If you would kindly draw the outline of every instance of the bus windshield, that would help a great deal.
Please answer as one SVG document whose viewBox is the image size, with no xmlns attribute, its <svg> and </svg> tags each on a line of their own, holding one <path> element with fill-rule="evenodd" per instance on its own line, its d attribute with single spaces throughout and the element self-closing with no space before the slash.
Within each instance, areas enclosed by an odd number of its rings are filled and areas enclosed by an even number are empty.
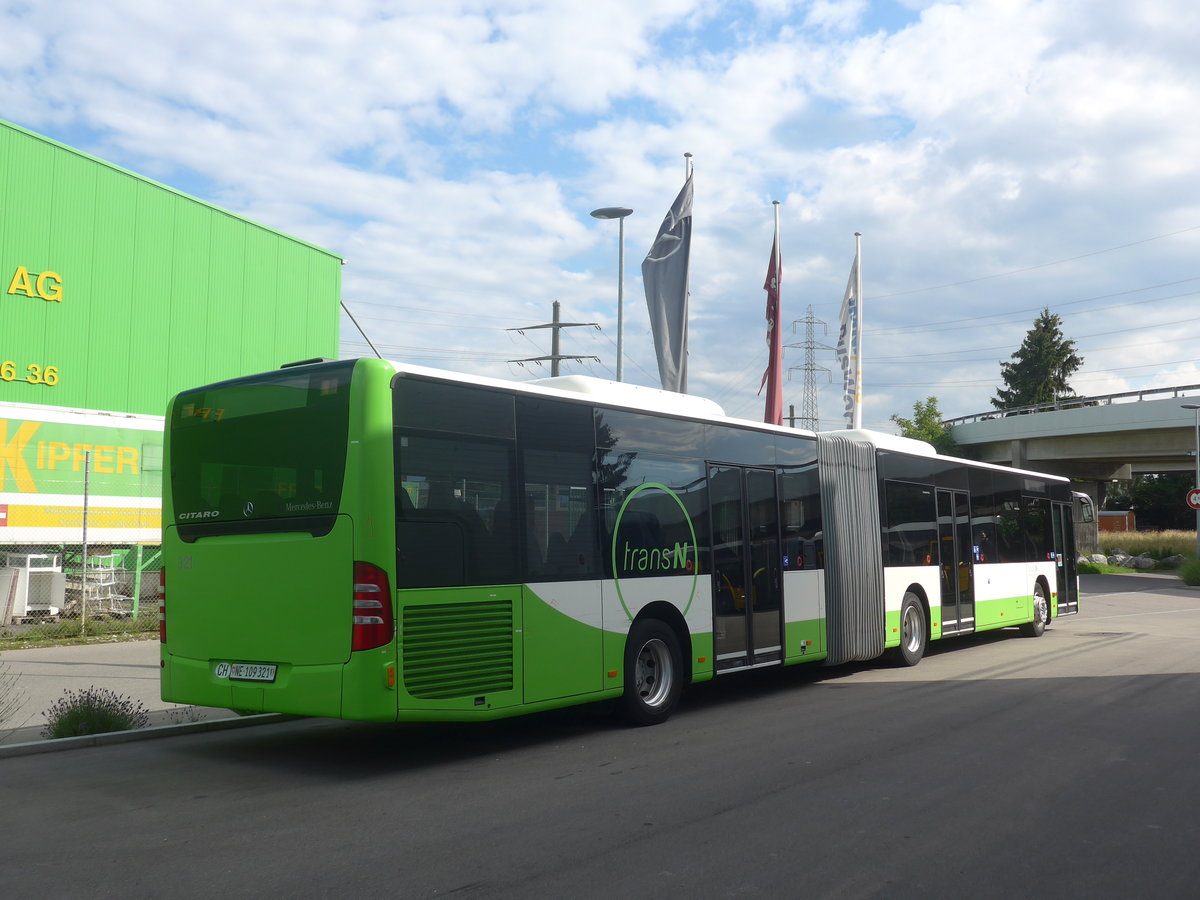
<svg viewBox="0 0 1200 900">
<path fill-rule="evenodd" d="M 300 368 L 219 383 L 178 395 L 170 411 L 171 481 L 175 525 L 194 536 L 293 529 L 297 518 L 330 519 L 338 511 L 346 460 L 350 385 L 353 360 L 343 364 Z"/>
</svg>

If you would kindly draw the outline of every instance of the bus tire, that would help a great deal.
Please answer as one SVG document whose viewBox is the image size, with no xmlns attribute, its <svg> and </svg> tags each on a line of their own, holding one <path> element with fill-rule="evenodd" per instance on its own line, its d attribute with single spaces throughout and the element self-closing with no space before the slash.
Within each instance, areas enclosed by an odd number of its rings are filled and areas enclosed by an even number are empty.
<svg viewBox="0 0 1200 900">
<path fill-rule="evenodd" d="M 679 642 L 673 630 L 660 620 L 649 618 L 635 621 L 630 630 L 625 649 L 625 659 L 623 709 L 625 720 L 640 726 L 660 724 L 670 716 L 678 703 L 682 691 L 683 675 Z"/>
<path fill-rule="evenodd" d="M 900 614 L 900 624 L 901 640 L 900 645 L 891 651 L 891 661 L 894 665 L 908 667 L 917 665 L 923 657 L 926 647 L 928 634 L 924 607 L 919 596 L 910 591 L 905 593 Z"/>
<path fill-rule="evenodd" d="M 1034 618 L 1032 622 L 1020 625 L 1020 630 L 1023 635 L 1030 637 L 1039 637 L 1044 633 L 1049 620 L 1049 607 L 1042 581 L 1035 582 L 1033 597 L 1033 612 Z"/>
</svg>

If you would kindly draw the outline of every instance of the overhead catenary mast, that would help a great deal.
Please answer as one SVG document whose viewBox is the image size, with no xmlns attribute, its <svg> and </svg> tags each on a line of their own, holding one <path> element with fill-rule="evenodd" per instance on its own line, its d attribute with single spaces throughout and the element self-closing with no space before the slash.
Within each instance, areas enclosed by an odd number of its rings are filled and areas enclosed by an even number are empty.
<svg viewBox="0 0 1200 900">
<path fill-rule="evenodd" d="M 548 328 L 552 329 L 552 347 L 551 354 L 547 356 L 541 356 L 508 361 L 512 363 L 523 364 L 528 362 L 541 363 L 549 360 L 551 364 L 551 377 L 556 377 L 560 374 L 559 365 L 561 360 L 592 360 L 600 363 L 599 357 L 591 356 L 565 355 L 560 353 L 559 333 L 562 328 L 587 326 L 598 327 L 596 322 L 580 323 L 560 322 L 560 302 L 554 300 L 552 310 L 552 322 L 507 329 L 507 331 L 516 331 L 522 334 L 527 330 L 531 330 Z"/>
</svg>

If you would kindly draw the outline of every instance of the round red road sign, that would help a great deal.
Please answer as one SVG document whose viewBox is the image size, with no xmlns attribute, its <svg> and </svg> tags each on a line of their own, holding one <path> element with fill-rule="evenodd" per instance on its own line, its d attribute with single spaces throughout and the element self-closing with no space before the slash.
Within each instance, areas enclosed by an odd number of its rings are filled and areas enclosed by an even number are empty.
<svg viewBox="0 0 1200 900">
<path fill-rule="evenodd" d="M 1188 504 L 1191 508 L 1200 510 L 1200 489 L 1194 489 L 1189 491 L 1186 498 Z"/>
</svg>

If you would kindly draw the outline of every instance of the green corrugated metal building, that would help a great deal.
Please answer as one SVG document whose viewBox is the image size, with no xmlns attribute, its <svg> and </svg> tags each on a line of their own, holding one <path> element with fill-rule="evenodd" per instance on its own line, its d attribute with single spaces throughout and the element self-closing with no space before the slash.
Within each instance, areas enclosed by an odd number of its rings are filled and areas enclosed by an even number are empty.
<svg viewBox="0 0 1200 900">
<path fill-rule="evenodd" d="M 276 367 L 286 361 L 337 355 L 341 259 L 334 254 L 249 221 L 9 123 L 0 123 L 0 401 L 163 415 L 168 398 L 180 389 Z"/>
<path fill-rule="evenodd" d="M 290 361 L 337 355 L 341 259 L 330 252 L 269 229 L 9 123 L 0 120 L 0 575 L 28 563 L 30 548 L 43 550 L 52 570 L 79 549 L 85 529 L 91 544 L 136 545 L 158 542 L 161 509 L 162 421 L 170 396 L 182 389 L 273 368 Z M 82 497 L 85 472 L 93 479 L 87 513 Z"/>
</svg>

